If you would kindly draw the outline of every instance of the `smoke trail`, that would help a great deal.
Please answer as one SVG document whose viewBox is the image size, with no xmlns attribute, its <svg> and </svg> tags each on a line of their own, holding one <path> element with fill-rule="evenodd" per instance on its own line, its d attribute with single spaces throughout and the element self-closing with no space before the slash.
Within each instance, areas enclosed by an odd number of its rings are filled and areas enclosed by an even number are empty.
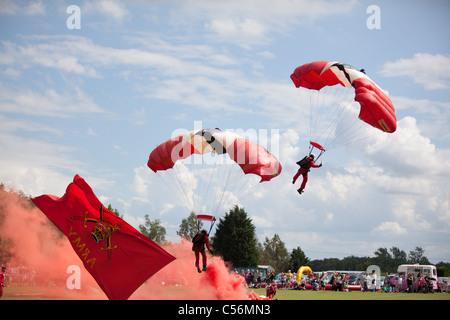
<svg viewBox="0 0 450 320">
<path fill-rule="evenodd" d="M 133 294 L 131 299 L 161 299 L 180 300 L 184 299 L 197 300 L 201 300 L 248 299 L 244 285 L 244 281 L 242 277 L 230 272 L 224 261 L 219 257 L 214 257 L 208 256 L 208 270 L 198 274 L 197 269 L 194 265 L 195 260 L 191 242 L 182 239 L 179 243 L 164 246 L 164 249 L 176 257 L 177 259 L 161 270 L 150 279 Z"/>
<path fill-rule="evenodd" d="M 40 210 L 12 191 L 8 192 L 0 188 L 0 234 L 2 238 L 11 240 L 11 246 L 9 250 L 14 254 L 8 264 L 11 267 L 7 271 L 11 276 L 13 267 L 21 267 L 27 270 L 36 272 L 36 286 L 39 286 L 40 297 L 47 297 L 59 299 L 106 299 L 106 297 L 90 274 L 85 270 L 82 263 L 67 239 L 47 218 Z M 229 271 L 225 263 L 221 258 L 208 256 L 208 268 L 206 272 L 198 273 L 194 263 L 194 256 L 191 243 L 182 239 L 179 243 L 171 243 L 164 246 L 166 250 L 177 258 L 147 281 L 129 299 L 167 299 L 176 300 L 187 299 L 194 300 L 209 299 L 248 299 L 243 278 Z M 68 289 L 67 280 L 72 275 L 67 272 L 69 266 L 79 266 L 81 289 Z"/>
<path fill-rule="evenodd" d="M 11 246 L 7 249 L 12 252 L 12 258 L 9 262 L 7 272 L 14 282 L 26 275 L 26 285 L 42 286 L 41 297 L 52 297 L 64 299 L 102 299 L 106 297 L 88 272 L 84 270 L 81 262 L 64 235 L 58 231 L 42 212 L 25 199 L 20 197 L 12 191 L 8 192 L 0 188 L 0 215 L 2 219 L 0 226 L 0 234 L 2 238 L 11 240 Z M 67 268 L 73 265 L 80 266 L 81 273 L 80 278 L 81 290 L 72 290 L 68 288 L 66 283 L 69 276 Z M 29 278 L 35 274 L 35 279 Z M 0 260 L 0 264 L 5 263 Z"/>
</svg>

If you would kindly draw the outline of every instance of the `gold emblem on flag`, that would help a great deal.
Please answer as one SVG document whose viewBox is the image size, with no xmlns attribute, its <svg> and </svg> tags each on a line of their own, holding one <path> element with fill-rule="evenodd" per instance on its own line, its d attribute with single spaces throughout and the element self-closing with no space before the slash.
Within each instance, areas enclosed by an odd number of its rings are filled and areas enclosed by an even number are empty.
<svg viewBox="0 0 450 320">
<path fill-rule="evenodd" d="M 78 216 L 71 216 L 71 220 L 76 220 L 83 221 L 84 228 L 88 227 L 87 222 L 95 223 L 94 229 L 90 232 L 93 239 L 96 243 L 100 243 L 106 239 L 106 247 L 99 248 L 103 251 L 107 251 L 108 259 L 108 263 L 112 262 L 111 261 L 111 250 L 115 249 L 119 246 L 115 245 L 112 245 L 112 235 L 124 226 L 120 223 L 114 224 L 111 219 L 104 216 L 104 207 L 105 206 L 101 205 L 100 212 L 100 219 L 90 218 L 88 216 L 89 211 L 85 210 L 84 217 Z"/>
</svg>

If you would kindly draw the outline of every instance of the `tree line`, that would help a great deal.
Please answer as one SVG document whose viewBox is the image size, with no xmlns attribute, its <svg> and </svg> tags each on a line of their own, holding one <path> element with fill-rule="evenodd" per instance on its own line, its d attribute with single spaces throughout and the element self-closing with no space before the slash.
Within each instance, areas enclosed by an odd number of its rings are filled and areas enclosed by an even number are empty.
<svg viewBox="0 0 450 320">
<path fill-rule="evenodd" d="M 334 258 L 328 258 L 316 260 L 311 260 L 299 246 L 289 252 L 278 234 L 274 234 L 272 238 L 266 237 L 262 243 L 257 240 L 256 229 L 246 211 L 239 206 L 235 206 L 218 221 L 214 233 L 211 237 L 210 243 L 215 255 L 220 255 L 232 267 L 255 268 L 259 265 L 271 265 L 277 272 L 296 271 L 302 266 L 308 266 L 315 271 L 338 270 L 356 270 L 365 271 L 369 265 L 378 265 L 382 272 L 395 273 L 398 265 L 408 263 L 431 264 L 426 256 L 424 251 L 421 247 L 417 247 L 408 253 L 396 247 L 386 248 L 379 248 L 374 252 L 372 257 L 367 256 L 363 257 L 349 256 L 342 259 Z M 138 226 L 139 231 L 150 239 L 159 244 L 165 243 L 166 230 L 159 219 L 151 220 L 148 214 L 144 216 L 145 222 Z M 197 220 L 192 211 L 189 216 L 181 221 L 177 235 L 186 239 L 191 240 L 199 230 L 204 228 L 203 222 Z M 0 236 L 0 259 L 4 264 L 11 256 L 11 241 Z M 441 262 L 436 265 L 438 272 L 438 276 L 449 276 L 450 264 Z M 26 195 L 20 191 L 15 193 L 29 205 L 34 205 Z M 108 204 L 108 209 L 120 216 L 119 211 Z M 0 202 L 0 226 L 2 222 L 2 206 Z M 4 191 L 3 185 L 0 184 L 0 191 Z M 207 232 L 210 227 L 206 227 Z"/>
<path fill-rule="evenodd" d="M 220 219 L 216 227 L 215 233 L 211 238 L 211 245 L 215 254 L 222 256 L 225 261 L 236 267 L 254 268 L 260 265 L 271 265 L 277 272 L 296 271 L 302 266 L 309 266 L 314 271 L 343 270 L 365 271 L 371 265 L 378 265 L 382 272 L 396 273 L 399 264 L 431 264 L 421 247 L 417 247 L 408 253 L 396 247 L 386 248 L 379 248 L 374 252 L 372 257 L 363 257 L 349 256 L 342 259 L 330 258 L 315 260 L 308 258 L 300 246 L 294 248 L 290 253 L 277 233 L 271 238 L 266 237 L 263 243 L 257 240 L 255 227 L 243 208 L 235 206 Z M 189 217 L 182 220 L 178 235 L 189 240 L 193 238 L 198 230 L 203 229 L 203 224 L 197 221 L 193 212 Z M 437 266 L 439 276 L 448 276 L 450 267 L 448 263 L 440 262 Z M 145 230 L 140 226 L 142 232 L 146 234 Z"/>
</svg>

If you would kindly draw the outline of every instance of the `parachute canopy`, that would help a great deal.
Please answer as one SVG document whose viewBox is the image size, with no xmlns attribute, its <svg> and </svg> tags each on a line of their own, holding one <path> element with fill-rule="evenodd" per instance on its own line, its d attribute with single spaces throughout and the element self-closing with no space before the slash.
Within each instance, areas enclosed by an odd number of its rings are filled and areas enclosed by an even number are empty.
<svg viewBox="0 0 450 320">
<path fill-rule="evenodd" d="M 316 148 L 320 150 L 321 151 L 325 152 L 325 149 L 319 144 L 313 141 L 310 141 L 310 144 L 311 146 Z"/>
<path fill-rule="evenodd" d="M 261 177 L 261 182 L 265 181 L 269 181 L 280 174 L 282 167 L 278 160 L 263 147 L 260 145 L 231 132 L 223 131 L 216 129 L 205 129 L 197 131 L 194 130 L 173 138 L 163 143 L 152 151 L 147 164 L 149 168 L 155 172 L 162 170 L 172 169 L 177 160 L 186 158 L 194 154 L 204 154 L 208 153 L 223 154 L 228 154 L 231 160 L 237 163 L 245 174 L 255 174 Z"/>
<path fill-rule="evenodd" d="M 223 214 L 248 196 L 261 196 L 258 190 L 265 182 L 269 181 L 280 174 L 282 168 L 277 158 L 260 145 L 229 131 L 222 131 L 218 129 L 203 129 L 190 131 L 163 142 L 150 153 L 147 165 L 163 183 L 169 188 L 170 194 L 178 198 L 179 204 L 197 215 L 197 220 L 204 220 L 208 217 L 213 224 L 215 215 Z"/>
<path fill-rule="evenodd" d="M 301 87 L 312 90 L 320 90 L 326 86 L 331 86 L 340 85 L 346 87 L 352 87 L 356 90 L 354 100 L 358 102 L 361 107 L 359 115 L 360 119 L 374 127 L 385 132 L 392 133 L 396 131 L 397 124 L 394 106 L 389 98 L 383 90 L 379 87 L 365 74 L 363 70 L 357 70 L 354 66 L 338 62 L 316 61 L 297 67 L 291 76 L 291 78 L 297 88 Z"/>
<path fill-rule="evenodd" d="M 198 214 L 200 215 L 196 215 L 196 219 L 199 220 L 210 221 L 214 221 L 217 219 L 214 216 L 210 215 L 202 214 Z"/>
<path fill-rule="evenodd" d="M 213 227 L 216 221 L 216 219 L 214 216 L 205 214 L 199 214 L 195 216 L 197 220 L 197 228 L 199 233 L 200 231 L 200 221 L 207 221 L 211 222 L 210 227 L 208 234 L 208 235 L 210 234 Z"/>
</svg>

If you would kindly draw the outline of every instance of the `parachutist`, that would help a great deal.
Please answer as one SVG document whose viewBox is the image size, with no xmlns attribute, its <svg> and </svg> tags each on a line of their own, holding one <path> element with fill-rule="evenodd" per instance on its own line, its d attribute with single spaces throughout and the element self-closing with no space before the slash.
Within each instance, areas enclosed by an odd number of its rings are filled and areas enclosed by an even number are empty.
<svg viewBox="0 0 450 320">
<path fill-rule="evenodd" d="M 301 186 L 297 191 L 300 195 L 301 194 L 303 193 L 306 186 L 306 184 L 308 180 L 308 173 L 312 167 L 317 168 L 322 166 L 322 162 L 320 165 L 315 164 L 314 160 L 316 155 L 312 154 L 308 155 L 310 156 L 306 156 L 301 160 L 296 163 L 300 166 L 300 167 L 296 174 L 293 178 L 293 182 L 291 183 L 295 184 L 296 181 L 300 175 L 303 175 L 303 180 Z"/>
<path fill-rule="evenodd" d="M 207 258 L 206 254 L 205 245 L 211 254 L 211 250 L 209 244 L 209 240 L 208 235 L 206 230 L 202 230 L 202 231 L 196 234 L 192 240 L 193 244 L 192 250 L 195 252 L 195 259 L 196 257 L 195 266 L 197 267 L 197 271 L 200 273 L 207 270 Z M 199 256 L 201 252 L 202 256 L 203 269 L 201 271 L 200 267 Z"/>
</svg>

